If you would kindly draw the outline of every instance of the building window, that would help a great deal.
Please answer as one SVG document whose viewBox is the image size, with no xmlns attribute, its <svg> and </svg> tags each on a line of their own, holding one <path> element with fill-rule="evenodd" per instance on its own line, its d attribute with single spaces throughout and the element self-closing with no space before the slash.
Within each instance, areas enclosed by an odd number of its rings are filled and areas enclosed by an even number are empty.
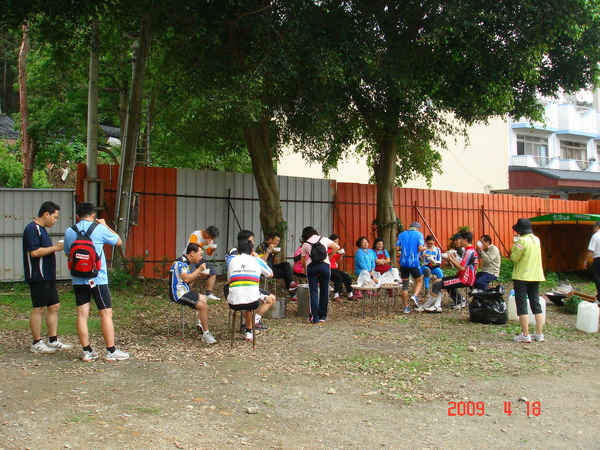
<svg viewBox="0 0 600 450">
<path fill-rule="evenodd" d="M 560 145 L 561 159 L 571 159 L 581 161 L 587 161 L 587 151 L 586 144 L 581 143 L 577 142 L 567 141 L 561 141 Z"/>
<path fill-rule="evenodd" d="M 535 137 L 533 136 L 517 135 L 517 155 L 531 155 L 541 157 L 548 157 L 548 140 L 545 138 Z"/>
</svg>

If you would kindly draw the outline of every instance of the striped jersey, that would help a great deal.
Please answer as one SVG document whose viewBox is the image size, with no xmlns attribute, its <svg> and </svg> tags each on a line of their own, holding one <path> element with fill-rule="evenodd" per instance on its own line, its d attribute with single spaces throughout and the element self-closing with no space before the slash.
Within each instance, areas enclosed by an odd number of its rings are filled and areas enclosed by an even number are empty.
<svg viewBox="0 0 600 450">
<path fill-rule="evenodd" d="M 252 303 L 259 300 L 260 295 L 259 286 L 261 276 L 270 277 L 273 273 L 271 268 L 260 258 L 245 254 L 238 254 L 230 259 L 227 268 L 227 275 L 229 282 L 229 294 L 227 299 L 230 304 L 245 304 Z"/>
</svg>

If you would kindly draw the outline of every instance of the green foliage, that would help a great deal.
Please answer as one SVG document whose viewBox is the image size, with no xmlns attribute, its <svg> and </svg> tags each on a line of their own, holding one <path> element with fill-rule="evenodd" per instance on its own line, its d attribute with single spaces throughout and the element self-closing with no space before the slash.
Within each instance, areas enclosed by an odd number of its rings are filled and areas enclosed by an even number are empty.
<svg viewBox="0 0 600 450">
<path fill-rule="evenodd" d="M 141 273 L 145 265 L 145 257 L 141 256 L 135 256 L 131 257 L 126 257 L 122 259 L 122 267 L 116 267 L 109 270 L 110 282 L 116 287 L 131 286 L 138 282 Z"/>
<path fill-rule="evenodd" d="M 578 304 L 584 301 L 579 296 L 575 295 L 572 295 L 566 299 L 563 304 L 563 308 L 566 313 L 573 314 L 577 314 Z"/>
<path fill-rule="evenodd" d="M 502 257 L 501 259 L 500 272 L 499 276 L 498 281 L 502 283 L 507 283 L 512 281 L 512 274 L 514 266 L 514 262 L 506 257 Z"/>
<path fill-rule="evenodd" d="M 23 171 L 23 167 L 16 152 L 18 147 L 14 146 L 8 146 L 4 143 L 0 141 L 0 187 L 9 188 L 22 188 Z M 51 186 L 47 179 L 47 176 L 45 168 L 41 168 L 34 172 L 32 187 L 40 189 L 45 188 L 50 188 Z"/>
<path fill-rule="evenodd" d="M 22 186 L 23 168 L 17 156 L 7 145 L 0 141 L 0 187 L 11 188 L 18 188 Z"/>
<path fill-rule="evenodd" d="M 173 260 L 166 255 L 165 254 L 160 262 L 155 264 L 153 270 L 157 277 L 162 279 L 166 279 L 170 270 L 172 263 L 173 265 Z"/>
</svg>

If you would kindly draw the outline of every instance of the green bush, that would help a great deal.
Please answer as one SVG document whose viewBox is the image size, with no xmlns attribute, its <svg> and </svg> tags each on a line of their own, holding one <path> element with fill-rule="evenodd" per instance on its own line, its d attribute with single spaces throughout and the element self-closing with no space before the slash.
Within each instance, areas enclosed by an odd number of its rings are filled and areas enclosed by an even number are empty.
<svg viewBox="0 0 600 450">
<path fill-rule="evenodd" d="M 514 262 L 506 257 L 502 257 L 501 261 L 500 272 L 498 282 L 504 283 L 512 281 L 512 274 L 514 266 Z"/>
</svg>

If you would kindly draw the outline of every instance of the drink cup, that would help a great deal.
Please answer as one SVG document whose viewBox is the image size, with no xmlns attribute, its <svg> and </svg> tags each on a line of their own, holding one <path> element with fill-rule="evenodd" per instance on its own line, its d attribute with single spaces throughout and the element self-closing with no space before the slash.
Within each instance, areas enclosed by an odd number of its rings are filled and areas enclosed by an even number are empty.
<svg viewBox="0 0 600 450">
<path fill-rule="evenodd" d="M 210 273 L 210 269 L 206 268 L 208 269 L 206 269 L 202 271 L 201 270 L 201 274 L 208 275 Z"/>
<path fill-rule="evenodd" d="M 338 251 L 339 254 L 345 254 L 345 250 L 344 248 L 340 248 Z"/>
<path fill-rule="evenodd" d="M 281 251 L 281 247 L 275 247 L 274 246 L 273 251 L 277 253 Z"/>
<path fill-rule="evenodd" d="M 483 245 L 483 244 L 479 239 L 476 244 L 477 247 L 481 248 Z"/>
<path fill-rule="evenodd" d="M 217 248 L 217 244 L 213 243 L 212 243 L 207 246 L 210 248 L 215 249 Z"/>
<path fill-rule="evenodd" d="M 442 253 L 442 258 L 448 258 L 449 254 L 448 256 L 448 253 Z"/>
</svg>

